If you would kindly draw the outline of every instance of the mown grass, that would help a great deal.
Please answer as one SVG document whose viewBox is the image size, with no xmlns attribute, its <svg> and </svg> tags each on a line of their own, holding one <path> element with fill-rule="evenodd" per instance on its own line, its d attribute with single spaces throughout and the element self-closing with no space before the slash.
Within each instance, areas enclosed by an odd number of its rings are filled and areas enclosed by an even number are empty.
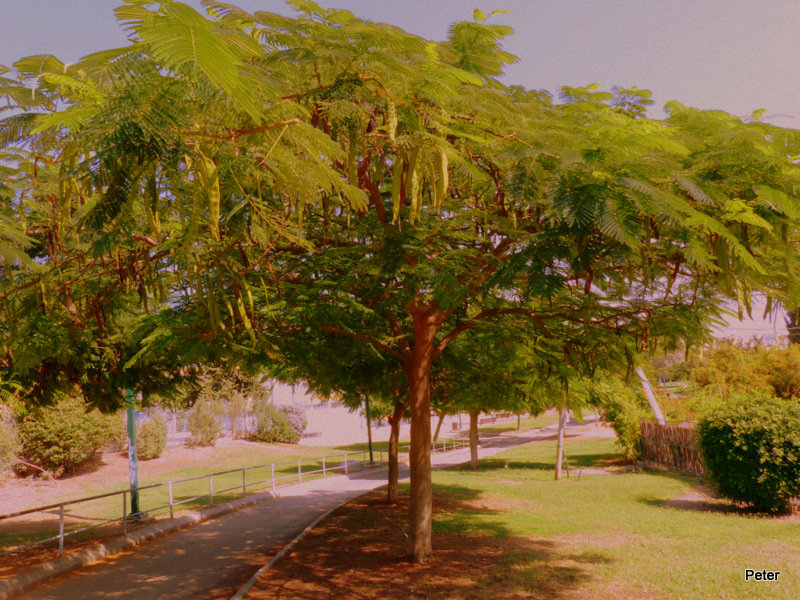
<svg viewBox="0 0 800 600">
<path fill-rule="evenodd" d="M 434 473 L 436 490 L 463 503 L 458 510 L 444 510 L 435 515 L 435 530 L 459 532 L 468 535 L 484 535 L 545 544 L 549 547 L 546 561 L 539 552 L 523 551 L 509 553 L 496 577 L 485 583 L 485 597 L 501 597 L 513 590 L 517 594 L 543 583 L 543 573 L 567 569 L 575 577 L 568 587 L 577 592 L 579 598 L 634 598 L 709 599 L 775 598 L 797 600 L 800 596 L 800 521 L 741 513 L 723 502 L 681 503 L 682 508 L 673 507 L 675 499 L 690 493 L 700 480 L 679 475 L 656 473 L 630 473 L 607 475 L 578 475 L 580 469 L 616 455 L 613 440 L 571 441 L 567 448 L 572 464 L 572 479 L 554 482 L 552 466 L 555 444 L 537 443 L 515 448 L 482 462 L 481 469 L 450 469 Z M 781 571 L 778 582 L 745 582 L 745 569 Z"/>
</svg>

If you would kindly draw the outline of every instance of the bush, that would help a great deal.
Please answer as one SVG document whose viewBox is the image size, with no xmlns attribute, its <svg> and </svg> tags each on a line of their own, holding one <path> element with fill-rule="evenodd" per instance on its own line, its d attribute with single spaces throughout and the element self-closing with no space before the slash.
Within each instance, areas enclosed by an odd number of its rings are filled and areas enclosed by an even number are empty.
<svg viewBox="0 0 800 600">
<path fill-rule="evenodd" d="M 593 383 L 590 392 L 592 403 L 599 407 L 604 420 L 611 423 L 617 434 L 617 442 L 628 461 L 636 461 L 641 455 L 641 434 L 640 419 L 648 415 L 643 397 L 620 380 L 612 379 L 602 379 Z"/>
<path fill-rule="evenodd" d="M 78 398 L 66 397 L 51 406 L 42 407 L 27 416 L 19 426 L 19 433 L 22 446 L 22 455 L 25 460 L 50 471 L 55 476 L 71 473 L 78 465 L 92 457 L 97 449 L 104 444 L 109 435 L 108 420 L 96 410 L 87 411 L 84 402 Z"/>
<path fill-rule="evenodd" d="M 747 503 L 760 511 L 777 512 L 788 510 L 790 498 L 800 496 L 800 407 L 797 403 L 763 396 L 741 394 L 701 420 L 698 429 L 701 448 L 710 477 L 718 486 L 721 494 L 735 501 Z"/>
<path fill-rule="evenodd" d="M 254 431 L 249 436 L 251 440 L 271 443 L 275 442 L 296 443 L 299 441 L 301 434 L 293 427 L 289 417 L 285 411 L 280 409 L 269 403 L 263 402 L 256 405 L 256 426 Z"/>
<path fill-rule="evenodd" d="M 138 458 L 142 460 L 148 460 L 157 458 L 161 455 L 167 444 L 167 435 L 168 431 L 166 421 L 160 416 L 156 415 L 151 417 L 145 422 L 137 428 L 137 435 L 136 439 Z"/>
<path fill-rule="evenodd" d="M 203 400 L 199 400 L 195 406 L 195 410 L 190 414 L 188 426 L 191 434 L 186 444 L 191 447 L 202 446 L 213 446 L 221 432 L 221 426 L 217 418 L 217 412 L 210 402 Z"/>
<path fill-rule="evenodd" d="M 17 426 L 12 409 L 4 405 L 0 405 L 0 471 L 6 470 L 17 462 L 17 457 L 21 451 L 21 447 L 17 430 Z"/>
<path fill-rule="evenodd" d="M 298 440 L 301 437 L 307 425 L 307 420 L 305 416 L 305 412 L 298 408 L 286 406 L 279 409 L 285 414 L 292 429 L 297 434 Z"/>
</svg>

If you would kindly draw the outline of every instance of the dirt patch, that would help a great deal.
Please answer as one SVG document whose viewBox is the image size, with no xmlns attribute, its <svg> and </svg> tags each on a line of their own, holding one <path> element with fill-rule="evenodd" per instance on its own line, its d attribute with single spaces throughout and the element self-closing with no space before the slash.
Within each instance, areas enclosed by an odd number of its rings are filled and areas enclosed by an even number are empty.
<svg viewBox="0 0 800 600">
<path fill-rule="evenodd" d="M 447 526 L 449 519 L 458 520 L 458 514 L 476 512 L 476 507 L 469 497 L 437 492 L 434 499 L 435 520 L 433 539 L 434 554 L 426 564 L 413 564 L 404 558 L 407 499 L 394 506 L 387 505 L 379 492 L 360 498 L 344 506 L 317 527 L 259 580 L 246 596 L 250 600 L 316 600 L 320 598 L 371 600 L 397 599 L 456 600 L 481 600 L 489 598 L 589 600 L 596 597 L 586 584 L 601 582 L 602 570 L 610 561 L 601 551 L 587 552 L 585 541 L 521 537 L 478 524 L 455 528 Z M 661 597 L 646 590 L 628 588 L 613 597 L 629 600 Z M 481 512 L 505 510 L 505 506 L 496 506 L 493 498 L 482 498 Z M 619 539 L 619 544 L 629 543 L 630 539 Z"/>
</svg>

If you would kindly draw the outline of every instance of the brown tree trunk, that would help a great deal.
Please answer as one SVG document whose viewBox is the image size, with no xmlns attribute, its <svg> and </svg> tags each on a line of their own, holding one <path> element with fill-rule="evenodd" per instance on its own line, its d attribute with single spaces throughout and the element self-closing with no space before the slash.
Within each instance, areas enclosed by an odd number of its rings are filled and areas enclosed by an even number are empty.
<svg viewBox="0 0 800 600">
<path fill-rule="evenodd" d="M 470 420 L 469 436 L 470 450 L 470 467 L 474 469 L 478 469 L 478 426 L 480 411 L 478 410 L 472 410 L 469 412 Z"/>
<path fill-rule="evenodd" d="M 438 439 L 440 431 L 445 415 L 443 412 L 439 413 L 437 423 L 434 434 L 433 433 L 432 443 L 435 444 Z"/>
<path fill-rule="evenodd" d="M 441 322 L 440 314 L 412 305 L 408 308 L 414 320 L 414 337 L 413 348 L 405 364 L 405 370 L 409 385 L 409 406 L 411 411 L 410 478 L 409 525 L 407 555 L 410 560 L 419 563 L 425 562 L 431 555 L 432 509 L 431 453 L 430 399 L 430 368 L 434 352 L 433 342 L 436 331 Z"/>
<path fill-rule="evenodd" d="M 393 415 L 390 418 L 391 431 L 390 432 L 388 456 L 388 483 L 387 502 L 391 504 L 396 504 L 398 497 L 399 457 L 399 436 L 402 417 L 408 404 L 404 403 L 395 403 Z"/>
</svg>

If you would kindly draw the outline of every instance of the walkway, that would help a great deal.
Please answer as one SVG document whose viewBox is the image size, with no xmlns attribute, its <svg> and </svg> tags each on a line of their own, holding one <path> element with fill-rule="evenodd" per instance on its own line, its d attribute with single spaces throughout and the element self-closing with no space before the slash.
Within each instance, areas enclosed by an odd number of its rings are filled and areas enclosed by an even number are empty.
<svg viewBox="0 0 800 600">
<path fill-rule="evenodd" d="M 277 489 L 276 498 L 263 501 L 153 541 L 130 552 L 119 555 L 100 564 L 80 569 L 16 597 L 31 600 L 111 599 L 116 600 L 173 600 L 228 599 L 262 566 L 280 549 L 317 517 L 335 506 L 385 484 L 386 470 L 382 468 L 360 474 L 319 479 Z M 513 446 L 553 436 L 552 427 L 513 435 L 498 436 L 491 445 L 481 446 L 480 457 L 487 457 Z M 432 460 L 435 468 L 463 463 L 469 459 L 469 449 L 433 455 Z"/>
</svg>

